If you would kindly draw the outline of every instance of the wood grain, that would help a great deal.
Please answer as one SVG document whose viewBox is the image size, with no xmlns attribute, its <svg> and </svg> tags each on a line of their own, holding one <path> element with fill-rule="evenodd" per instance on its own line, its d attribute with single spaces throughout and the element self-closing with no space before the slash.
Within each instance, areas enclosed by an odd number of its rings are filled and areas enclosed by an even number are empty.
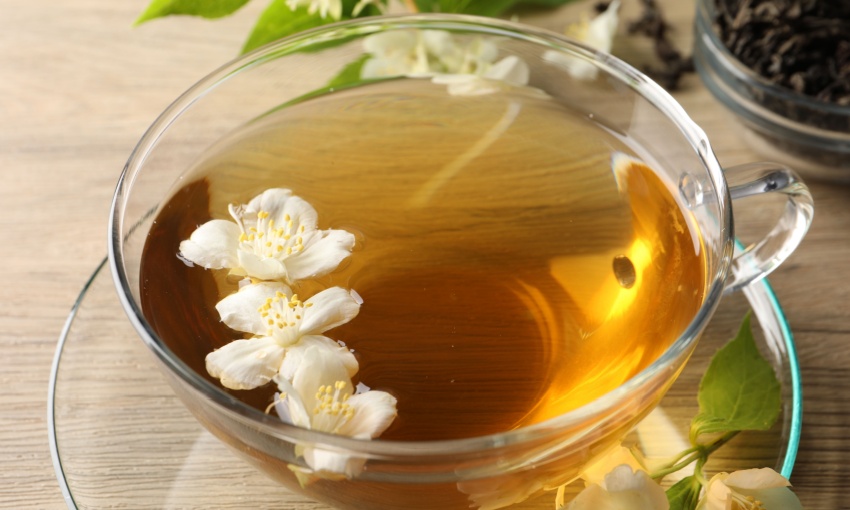
<svg viewBox="0 0 850 510">
<path fill-rule="evenodd" d="M 44 0 L 5 0 L 0 8 L 0 204 L 0 255 L 9 278 L 0 288 L 0 380 L 3 386 L 0 424 L 0 507 L 23 509 L 64 509 L 47 444 L 46 411 L 47 385 L 55 343 L 75 297 L 106 251 L 106 220 L 114 184 L 127 156 L 146 127 L 173 98 L 209 71 L 235 55 L 263 3 L 254 3 L 231 19 L 214 22 L 186 18 L 158 21 L 133 29 L 130 24 L 147 3 L 143 0 L 87 0 L 51 2 Z M 850 362 L 850 264 L 850 187 L 811 182 L 816 204 L 816 220 L 805 243 L 771 279 L 797 339 L 805 397 L 805 414 L 801 448 L 792 481 L 805 507 L 813 509 L 850 509 L 845 493 L 850 470 L 846 460 L 850 455 L 850 388 L 847 366 Z M 676 96 L 695 121 L 706 130 L 722 163 L 728 165 L 763 159 L 749 148 L 739 123 L 711 97 L 696 77 L 690 77 Z M 689 44 L 693 2 L 663 2 L 675 26 L 677 43 Z M 534 14 L 523 20 L 558 30 L 576 15 L 579 6 L 569 6 L 556 15 Z M 614 50 L 633 63 L 650 61 L 648 44 L 620 39 Z M 637 2 L 626 2 L 625 19 L 635 12 Z M 760 228 L 743 218 L 739 218 L 742 230 Z"/>
</svg>

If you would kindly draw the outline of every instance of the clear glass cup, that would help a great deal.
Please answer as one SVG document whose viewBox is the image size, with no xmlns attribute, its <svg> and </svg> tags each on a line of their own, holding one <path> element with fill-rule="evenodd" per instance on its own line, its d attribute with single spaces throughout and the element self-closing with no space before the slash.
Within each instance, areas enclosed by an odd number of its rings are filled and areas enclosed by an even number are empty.
<svg viewBox="0 0 850 510">
<path fill-rule="evenodd" d="M 199 82 L 171 105 L 148 130 L 131 156 L 117 186 L 110 222 L 109 260 L 118 294 L 134 328 L 155 355 L 171 387 L 202 424 L 251 463 L 287 487 L 337 507 L 347 509 L 433 509 L 500 508 L 575 479 L 588 462 L 611 447 L 657 404 L 683 367 L 723 294 L 762 278 L 783 261 L 799 243 L 812 220 L 812 200 L 806 188 L 790 169 L 764 163 L 721 170 L 704 134 L 664 90 L 641 73 L 613 57 L 552 34 L 521 25 L 472 17 L 420 15 L 366 19 L 333 25 L 296 35 L 233 61 Z M 365 441 L 297 428 L 248 406 L 214 386 L 176 357 L 146 320 L 140 304 L 140 266 L 142 249 L 159 204 L 205 151 L 234 130 L 291 101 L 323 89 L 348 64 L 363 57 L 362 39 L 379 31 L 443 30 L 457 36 L 498 37 L 500 56 L 516 55 L 529 65 L 530 86 L 615 132 L 629 137 L 664 180 L 678 187 L 682 203 L 693 217 L 705 255 L 707 282 L 704 302 L 685 329 L 660 358 L 613 391 L 576 410 L 533 425 L 493 435 L 456 440 L 411 442 L 377 440 Z M 731 199 L 771 192 L 787 196 L 784 214 L 764 238 L 736 255 Z M 356 476 L 315 481 L 301 487 L 290 466 L 306 467 L 295 445 L 344 454 L 365 466 Z M 594 69 L 575 78 L 559 62 L 566 60 Z"/>
</svg>

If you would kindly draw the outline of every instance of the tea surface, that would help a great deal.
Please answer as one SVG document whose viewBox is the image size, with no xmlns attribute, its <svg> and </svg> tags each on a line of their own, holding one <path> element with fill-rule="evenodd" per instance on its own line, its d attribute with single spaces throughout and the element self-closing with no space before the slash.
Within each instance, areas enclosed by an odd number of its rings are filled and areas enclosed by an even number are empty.
<svg viewBox="0 0 850 510">
<path fill-rule="evenodd" d="M 436 440 L 486 435 L 535 423 L 576 408 L 613 389 L 659 357 L 688 324 L 703 301 L 705 263 L 695 230 L 667 184 L 647 166 L 625 156 L 635 154 L 626 141 L 551 100 L 516 91 L 471 97 L 450 97 L 443 87 L 424 80 L 395 80 L 326 95 L 280 109 L 238 131 L 208 152 L 159 211 L 145 246 L 141 276 L 144 313 L 157 332 L 180 358 L 205 378 L 204 356 L 242 335 L 221 323 L 214 303 L 237 289 L 237 279 L 186 264 L 177 257 L 178 245 L 199 225 L 212 218 L 229 219 L 227 204 L 246 202 L 269 187 L 289 188 L 318 210 L 319 228 L 346 229 L 358 238 L 352 254 L 335 272 L 316 280 L 299 282 L 293 289 L 304 298 L 333 285 L 354 289 L 364 300 L 358 317 L 326 334 L 353 349 L 361 368 L 354 380 L 398 398 L 398 417 L 381 438 L 403 440 Z M 276 388 L 272 384 L 250 391 L 228 391 L 259 409 L 266 409 Z"/>
</svg>

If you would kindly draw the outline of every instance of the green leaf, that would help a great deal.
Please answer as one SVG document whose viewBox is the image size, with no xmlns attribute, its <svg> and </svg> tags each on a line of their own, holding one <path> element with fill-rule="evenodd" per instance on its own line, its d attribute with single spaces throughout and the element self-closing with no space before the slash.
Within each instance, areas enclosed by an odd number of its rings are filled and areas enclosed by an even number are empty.
<svg viewBox="0 0 850 510">
<path fill-rule="evenodd" d="M 246 53 L 263 45 L 295 33 L 333 22 L 334 20 L 329 17 L 324 19 L 318 13 L 308 14 L 307 7 L 300 7 L 293 11 L 289 9 L 284 0 L 273 0 L 267 9 L 262 13 L 242 49 L 242 53 Z"/>
<path fill-rule="evenodd" d="M 172 15 L 193 15 L 211 19 L 223 17 L 232 14 L 246 4 L 249 0 L 153 0 L 147 8 L 133 24 L 137 25 L 156 18 Z"/>
<path fill-rule="evenodd" d="M 700 482 L 693 476 L 689 476 L 684 478 L 675 484 L 666 491 L 667 498 L 670 504 L 669 510 L 694 510 L 698 504 L 701 487 Z"/>
<path fill-rule="evenodd" d="M 474 15 L 495 17 L 514 7 L 529 6 L 555 7 L 568 3 L 573 0 L 415 0 L 416 5 L 421 12 L 430 12 L 461 13 Z"/>
<path fill-rule="evenodd" d="M 774 424 L 779 414 L 781 405 L 780 385 L 770 364 L 762 357 L 755 343 L 750 324 L 750 314 L 746 315 L 737 336 L 715 354 L 701 382 L 698 394 L 700 413 L 692 420 L 690 436 L 695 445 L 699 434 L 749 430 L 767 430 Z"/>
<path fill-rule="evenodd" d="M 346 87 L 358 84 L 365 81 L 361 78 L 361 71 L 364 64 L 371 56 L 367 54 L 363 54 L 360 58 L 351 62 L 344 67 L 339 74 L 330 81 L 327 86 L 330 89 L 334 89 Z"/>
</svg>

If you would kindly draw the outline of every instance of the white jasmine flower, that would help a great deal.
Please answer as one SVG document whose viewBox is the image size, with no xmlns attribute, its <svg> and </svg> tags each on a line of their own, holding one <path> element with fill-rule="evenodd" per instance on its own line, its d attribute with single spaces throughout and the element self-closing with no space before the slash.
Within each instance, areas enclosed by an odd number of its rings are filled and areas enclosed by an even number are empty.
<svg viewBox="0 0 850 510">
<path fill-rule="evenodd" d="M 539 478 L 539 473 L 535 476 L 529 475 L 521 476 L 514 472 L 510 476 L 491 478 L 467 480 L 458 482 L 457 486 L 459 491 L 469 496 L 470 507 L 479 510 L 498 510 L 524 501 L 547 486 Z"/>
<path fill-rule="evenodd" d="M 282 420 L 307 429 L 361 439 L 372 439 L 381 434 L 392 422 L 397 414 L 395 397 L 385 392 L 371 390 L 355 394 L 349 373 L 338 357 L 332 356 L 314 346 L 304 352 L 302 362 L 294 372 L 291 382 L 282 376 L 274 378 L 281 393 L 275 404 L 275 409 Z M 302 456 L 313 472 L 306 472 L 301 468 L 292 467 L 303 483 L 311 475 L 332 478 L 336 475 L 355 476 L 361 469 L 366 459 L 354 458 L 349 452 L 333 451 L 315 446 L 298 446 L 295 453 Z"/>
<path fill-rule="evenodd" d="M 704 497 L 697 506 L 697 510 L 802 510 L 802 506 L 796 495 L 791 492 L 788 480 L 769 468 L 738 471 L 731 474 L 721 473 L 714 476 L 710 481 L 705 491 Z"/>
<path fill-rule="evenodd" d="M 246 206 L 230 206 L 229 211 L 234 221 L 212 220 L 200 226 L 191 234 L 190 239 L 181 242 L 179 249 L 181 256 L 187 260 L 209 269 L 229 268 L 233 274 L 245 275 L 262 280 L 283 280 L 290 283 L 304 278 L 320 276 L 334 270 L 345 257 L 349 256 L 355 241 L 353 234 L 343 230 L 317 230 L 317 213 L 310 204 L 285 189 L 270 189 L 251 200 Z"/>
<path fill-rule="evenodd" d="M 286 5 L 293 11 L 299 7 L 304 6 L 308 6 L 308 14 L 315 14 L 317 11 L 322 19 L 328 16 L 335 20 L 340 20 L 342 15 L 342 0 L 286 0 Z"/>
<path fill-rule="evenodd" d="M 356 17 L 360 14 L 363 9 L 369 5 L 373 5 L 383 14 L 386 10 L 386 5 L 380 0 L 359 0 L 353 9 L 352 13 L 352 17 Z"/>
<path fill-rule="evenodd" d="M 414 77 L 432 77 L 434 83 L 447 84 L 451 95 L 482 95 L 508 88 L 525 86 L 530 78 L 527 64 L 516 56 L 508 56 L 497 62 L 498 48 L 491 39 L 476 38 L 465 42 L 454 37 L 449 32 L 437 30 L 414 30 L 406 31 L 396 30 L 377 33 L 364 39 L 364 49 L 372 56 L 364 63 L 360 78 L 370 79 L 401 76 Z"/>
<path fill-rule="evenodd" d="M 522 87 L 528 83 L 529 77 L 529 70 L 527 65 L 518 57 L 511 55 L 491 66 L 482 75 L 472 74 L 437 74 L 432 79 L 432 83 L 445 84 L 450 95 L 459 96 L 465 96 L 482 95 L 512 88 Z"/>
<path fill-rule="evenodd" d="M 586 485 L 597 484 L 603 484 L 608 473 L 618 466 L 624 465 L 629 466 L 634 472 L 646 470 L 646 462 L 642 455 L 639 451 L 621 446 L 617 446 L 605 455 L 583 469 L 580 478 L 585 481 Z"/>
<path fill-rule="evenodd" d="M 618 24 L 618 10 L 620 6 L 620 0 L 613 0 L 609 5 L 606 10 L 591 20 L 584 19 L 580 23 L 568 27 L 565 34 L 599 51 L 607 53 L 611 51 Z M 591 80 L 596 77 L 598 70 L 593 64 L 577 57 L 573 57 L 559 52 L 550 50 L 543 53 L 543 59 L 555 65 L 565 68 L 573 78 Z"/>
<path fill-rule="evenodd" d="M 259 283 L 244 286 L 237 292 L 226 297 L 216 305 L 223 322 L 233 329 L 253 334 L 253 338 L 234 341 L 206 356 L 206 369 L 210 375 L 219 379 L 225 387 L 233 389 L 252 389 L 267 383 L 278 373 L 285 379 L 291 379 L 302 364 L 306 351 L 311 348 L 319 350 L 339 360 L 349 377 L 358 371 L 357 360 L 349 350 L 321 333 L 348 322 L 358 314 L 362 301 L 356 292 L 337 287 L 327 289 L 302 302 L 286 285 L 278 283 Z"/>
<path fill-rule="evenodd" d="M 627 465 L 620 465 L 607 474 L 601 484 L 591 484 L 586 488 L 566 507 L 561 507 L 567 510 L 669 510 L 669 503 L 664 490 L 643 471 L 634 471 Z"/>
</svg>

